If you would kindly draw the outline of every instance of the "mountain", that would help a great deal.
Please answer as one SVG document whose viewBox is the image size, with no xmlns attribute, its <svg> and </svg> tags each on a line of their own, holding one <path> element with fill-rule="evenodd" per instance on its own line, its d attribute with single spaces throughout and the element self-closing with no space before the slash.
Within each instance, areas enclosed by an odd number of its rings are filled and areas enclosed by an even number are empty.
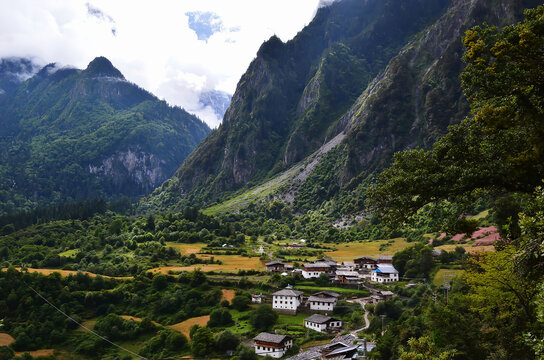
<svg viewBox="0 0 544 360">
<path fill-rule="evenodd" d="M 199 97 L 199 102 L 205 107 L 211 107 L 219 119 L 222 119 L 227 109 L 230 104 L 232 96 L 226 92 L 215 90 L 209 90 L 201 93 Z"/>
<path fill-rule="evenodd" d="M 0 96 L 4 95 L 13 91 L 23 82 L 38 72 L 40 68 L 40 66 L 36 64 L 30 59 L 24 58 L 11 57 L 9 58 L 4 58 L 0 59 Z"/>
<path fill-rule="evenodd" d="M 147 193 L 173 175 L 177 167 L 193 149 L 210 131 L 207 125 L 194 116 L 177 107 L 171 107 L 148 92 L 131 83 L 105 57 L 97 57 L 83 70 L 59 67 L 55 64 L 48 65 L 4 95 L 0 105 L 0 155 L 2 159 L 0 166 L 0 213 L 10 211 L 34 205 L 60 201 L 102 197 L 139 196 Z"/>
<path fill-rule="evenodd" d="M 537 6 L 538 1 L 526 0 L 507 1 L 461 0 L 450 1 L 409 0 L 341 0 L 319 9 L 313 21 L 292 40 L 284 44 L 278 37 L 273 37 L 262 45 L 255 59 L 241 79 L 220 127 L 212 132 L 184 162 L 174 177 L 154 192 L 144 205 L 166 208 L 182 203 L 210 204 L 231 198 L 243 204 L 258 198 L 280 197 L 301 212 L 322 207 L 338 216 L 363 210 L 364 190 L 375 174 L 385 167 L 397 151 L 419 147 L 427 148 L 446 133 L 448 125 L 458 123 L 470 110 L 461 90 L 459 76 L 463 66 L 461 37 L 466 29 L 484 22 L 500 25 L 511 23 L 520 18 L 524 8 Z"/>
</svg>

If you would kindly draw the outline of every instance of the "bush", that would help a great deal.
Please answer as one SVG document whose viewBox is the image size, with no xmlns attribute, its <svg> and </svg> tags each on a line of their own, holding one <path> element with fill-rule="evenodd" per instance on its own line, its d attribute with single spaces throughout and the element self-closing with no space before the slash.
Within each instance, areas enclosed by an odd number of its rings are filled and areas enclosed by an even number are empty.
<svg viewBox="0 0 544 360">
<path fill-rule="evenodd" d="M 230 313 L 227 309 L 223 308 L 220 308 L 213 310 L 210 315 L 210 319 L 207 324 L 209 327 L 213 327 L 226 326 L 231 325 L 233 322 L 232 317 Z"/>
</svg>

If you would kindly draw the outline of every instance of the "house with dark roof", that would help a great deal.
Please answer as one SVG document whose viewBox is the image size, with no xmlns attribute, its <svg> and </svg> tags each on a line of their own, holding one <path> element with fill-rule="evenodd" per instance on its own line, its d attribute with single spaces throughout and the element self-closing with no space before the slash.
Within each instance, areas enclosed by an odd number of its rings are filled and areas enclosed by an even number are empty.
<svg viewBox="0 0 544 360">
<path fill-rule="evenodd" d="M 304 320 L 304 327 L 320 332 L 324 333 L 331 332 L 338 330 L 342 327 L 342 321 L 331 317 L 319 314 L 314 314 Z"/>
<path fill-rule="evenodd" d="M 281 273 L 285 271 L 292 270 L 293 270 L 293 266 L 278 260 L 275 260 L 265 263 L 268 272 L 277 273 Z"/>
<path fill-rule="evenodd" d="M 331 265 L 327 262 L 316 262 L 312 263 L 309 263 L 303 264 L 302 275 L 305 279 L 313 278 L 317 278 L 323 273 L 330 274 L 332 271 Z"/>
<path fill-rule="evenodd" d="M 321 291 L 311 295 L 308 299 L 308 303 L 311 310 L 318 311 L 333 311 L 340 296 L 339 294 L 331 291 Z"/>
<path fill-rule="evenodd" d="M 393 258 L 393 256 L 391 255 L 380 255 L 379 257 L 378 255 L 377 262 L 379 264 L 392 264 Z"/>
<path fill-rule="evenodd" d="M 296 314 L 298 308 L 303 302 L 303 291 L 298 291 L 293 289 L 292 286 L 288 286 L 288 287 L 282 290 L 276 292 L 272 294 L 273 299 L 272 303 L 272 307 L 277 313 L 292 314 L 292 315 Z"/>
<path fill-rule="evenodd" d="M 286 360 L 321 360 L 325 356 L 336 350 L 343 348 L 351 347 L 357 339 L 354 335 L 349 334 L 347 335 L 339 336 L 335 338 L 328 344 L 315 346 L 310 348 L 305 351 L 291 357 Z"/>
<path fill-rule="evenodd" d="M 354 259 L 354 262 L 357 270 L 372 270 L 376 268 L 377 264 L 377 259 L 375 259 L 371 257 L 366 256 L 362 256 L 362 257 Z"/>
<path fill-rule="evenodd" d="M 335 281 L 339 282 L 343 284 L 357 284 L 362 282 L 362 278 L 358 272 L 354 271 L 341 270 L 337 270 L 335 274 Z"/>
<path fill-rule="evenodd" d="M 253 339 L 254 341 L 255 353 L 260 356 L 270 356 L 276 358 L 280 358 L 284 356 L 288 349 L 292 347 L 293 342 L 292 338 L 286 335 L 281 335 L 262 332 Z"/>
</svg>

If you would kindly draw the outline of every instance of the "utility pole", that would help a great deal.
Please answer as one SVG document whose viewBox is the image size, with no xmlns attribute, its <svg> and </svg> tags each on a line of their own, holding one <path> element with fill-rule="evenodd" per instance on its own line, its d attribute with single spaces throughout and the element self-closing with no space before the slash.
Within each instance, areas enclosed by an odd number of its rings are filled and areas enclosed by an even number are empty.
<svg viewBox="0 0 544 360">
<path fill-rule="evenodd" d="M 384 320 L 386 316 L 387 315 L 383 314 L 381 315 L 380 315 L 382 326 L 382 336 L 384 332 Z"/>
</svg>

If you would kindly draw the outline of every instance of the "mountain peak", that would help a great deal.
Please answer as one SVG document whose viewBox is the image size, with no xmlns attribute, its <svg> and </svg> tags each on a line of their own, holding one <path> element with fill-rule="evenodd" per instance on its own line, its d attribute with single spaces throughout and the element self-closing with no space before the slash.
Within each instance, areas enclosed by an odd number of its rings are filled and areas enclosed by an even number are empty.
<svg viewBox="0 0 544 360">
<path fill-rule="evenodd" d="M 112 77 L 121 79 L 125 79 L 121 72 L 116 68 L 112 64 L 106 57 L 100 56 L 91 61 L 87 67 L 85 71 L 89 75 L 97 77 Z"/>
</svg>

